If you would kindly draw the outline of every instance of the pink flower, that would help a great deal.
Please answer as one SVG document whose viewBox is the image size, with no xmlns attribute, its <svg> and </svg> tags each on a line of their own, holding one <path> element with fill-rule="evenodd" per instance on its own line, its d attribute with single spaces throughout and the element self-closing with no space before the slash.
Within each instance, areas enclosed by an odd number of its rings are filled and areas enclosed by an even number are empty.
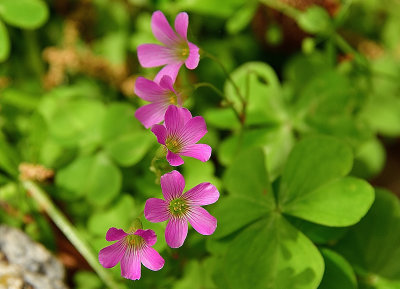
<svg viewBox="0 0 400 289">
<path fill-rule="evenodd" d="M 152 67 L 165 66 L 159 72 L 153 81 L 159 83 L 163 75 L 169 75 L 174 83 L 180 68 L 184 63 L 188 69 L 195 69 L 198 65 L 200 57 L 199 52 L 199 48 L 195 45 L 187 40 L 188 18 L 188 14 L 184 12 L 178 14 L 175 20 L 175 28 L 176 32 L 174 32 L 163 13 L 161 11 L 157 11 L 152 14 L 151 25 L 152 31 L 154 35 L 165 46 L 154 44 L 141 44 L 137 49 L 139 62 L 144 67 Z"/>
<path fill-rule="evenodd" d="M 144 212 L 146 219 L 152 222 L 161 222 L 169 220 L 165 233 L 166 242 L 172 248 L 177 248 L 181 246 L 186 238 L 188 229 L 188 221 L 196 231 L 203 235 L 209 235 L 213 234 L 217 226 L 217 219 L 211 215 L 201 206 L 215 203 L 219 197 L 219 193 L 215 186 L 209 183 L 202 183 L 182 194 L 185 186 L 185 181 L 182 175 L 177 171 L 173 171 L 163 175 L 160 180 L 162 192 L 165 200 L 155 198 L 151 198 L 146 201 Z"/>
<path fill-rule="evenodd" d="M 184 163 L 183 159 L 179 156 L 187 156 L 192 157 L 204 162 L 210 159 L 211 153 L 211 146 L 204 144 L 196 144 L 207 132 L 205 121 L 201 116 L 192 117 L 190 111 L 185 108 L 179 108 L 173 105 L 170 105 L 165 114 L 165 121 L 164 125 L 155 124 L 151 130 L 156 136 L 159 143 L 165 146 L 168 151 L 166 156 L 167 160 L 171 166 L 178 166 Z"/>
<path fill-rule="evenodd" d="M 161 79 L 160 83 L 158 84 L 155 82 L 142 77 L 138 77 L 135 83 L 135 92 L 138 96 L 144 100 L 151 102 L 152 103 L 143 106 L 136 110 L 135 117 L 147 128 L 151 127 L 152 125 L 157 124 L 163 121 L 165 113 L 169 105 L 174 104 L 182 105 L 180 96 L 176 92 L 173 87 L 173 81 L 168 75 L 164 75 Z"/>
<path fill-rule="evenodd" d="M 121 262 L 121 275 L 125 278 L 133 280 L 138 280 L 141 276 L 141 263 L 146 267 L 154 271 L 159 271 L 164 265 L 164 260 L 155 249 L 151 248 L 156 242 L 157 238 L 155 232 L 152 230 L 145 230 L 139 229 L 133 232 L 125 233 L 123 230 L 112 227 L 106 232 L 106 241 L 119 241 L 100 250 L 99 255 L 99 261 L 103 267 L 108 268 L 114 267 L 117 263 Z"/>
</svg>

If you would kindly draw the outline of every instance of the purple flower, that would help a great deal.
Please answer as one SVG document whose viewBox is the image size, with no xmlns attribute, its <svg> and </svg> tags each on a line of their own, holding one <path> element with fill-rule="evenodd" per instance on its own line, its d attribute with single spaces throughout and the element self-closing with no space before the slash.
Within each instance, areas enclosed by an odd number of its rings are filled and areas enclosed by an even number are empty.
<svg viewBox="0 0 400 289">
<path fill-rule="evenodd" d="M 177 171 L 173 171 L 163 175 L 160 180 L 162 192 L 165 199 L 151 198 L 146 201 L 144 212 L 146 219 L 152 222 L 161 222 L 169 220 L 165 233 L 166 242 L 172 248 L 177 248 L 181 246 L 186 238 L 188 229 L 188 221 L 196 231 L 203 235 L 209 235 L 213 234 L 217 226 L 217 219 L 211 215 L 201 206 L 215 203 L 219 197 L 219 193 L 215 186 L 209 183 L 202 183 L 182 194 L 185 186 L 185 181 L 182 175 Z"/>
<path fill-rule="evenodd" d="M 160 270 L 164 265 L 164 260 L 155 249 L 151 248 L 156 242 L 157 238 L 155 232 L 152 230 L 144 230 L 140 229 L 127 233 L 120 229 L 112 227 L 106 232 L 106 241 L 119 241 L 100 250 L 99 255 L 99 261 L 103 267 L 108 268 L 114 267 L 117 263 L 121 262 L 121 275 L 125 278 L 133 280 L 138 280 L 141 276 L 141 263 L 146 267 L 154 271 Z"/>
<path fill-rule="evenodd" d="M 152 14 L 151 25 L 152 31 L 154 35 L 165 46 L 154 44 L 141 44 L 137 49 L 139 62 L 144 67 L 152 67 L 165 66 L 159 72 L 155 78 L 155 82 L 159 83 L 163 75 L 169 75 L 174 83 L 180 68 L 184 63 L 188 69 L 195 69 L 198 65 L 200 57 L 199 52 L 199 48 L 195 45 L 187 40 L 188 18 L 188 14 L 184 12 L 178 14 L 175 20 L 175 28 L 176 32 L 174 32 L 163 13 L 161 11 L 157 11 Z"/>
<path fill-rule="evenodd" d="M 152 102 L 137 109 L 135 113 L 135 117 L 147 128 L 151 127 L 152 125 L 157 124 L 163 121 L 165 113 L 169 105 L 174 104 L 182 105 L 180 96 L 176 92 L 173 87 L 173 81 L 168 75 L 164 75 L 161 79 L 160 83 L 158 84 L 155 82 L 147 79 L 143 77 L 138 77 L 135 83 L 135 92 L 138 96 L 144 100 Z"/>
<path fill-rule="evenodd" d="M 171 166 L 178 166 L 184 163 L 183 159 L 179 156 L 189 156 L 200 160 L 204 162 L 210 159 L 211 153 L 211 146 L 204 144 L 196 144 L 207 132 L 205 121 L 201 116 L 192 117 L 190 111 L 185 108 L 179 108 L 173 105 L 170 105 L 165 114 L 165 121 L 164 125 L 155 124 L 151 130 L 156 136 L 159 143 L 165 146 L 168 151 L 166 156 L 167 160 Z"/>
</svg>

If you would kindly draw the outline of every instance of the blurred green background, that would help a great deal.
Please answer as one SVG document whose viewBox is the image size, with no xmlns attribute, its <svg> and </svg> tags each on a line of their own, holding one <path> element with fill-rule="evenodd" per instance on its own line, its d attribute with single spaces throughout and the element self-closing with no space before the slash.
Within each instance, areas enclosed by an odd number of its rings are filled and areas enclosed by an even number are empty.
<svg viewBox="0 0 400 289">
<path fill-rule="evenodd" d="M 81 0 L 0 0 L 0 222 L 20 228 L 55 254 L 67 268 L 67 283 L 74 289 L 114 288 L 235 289 L 309 289 L 400 288 L 400 178 L 400 0 L 219 0 Z M 156 42 L 150 27 L 151 13 L 156 10 L 163 11 L 171 23 L 180 11 L 189 13 L 188 39 L 202 49 L 199 67 L 192 71 L 182 68 L 175 86 L 187 99 L 184 105 L 195 115 L 203 115 L 208 127 L 208 134 L 200 141 L 213 147 L 211 161 L 204 163 L 187 158 L 181 169 L 188 189 L 202 182 L 212 182 L 221 192 L 220 201 L 206 208 L 218 218 L 218 228 L 213 236 L 202 236 L 191 230 L 183 247 L 177 250 L 166 247 L 164 236 L 165 223 L 151 224 L 143 218 L 143 209 L 146 198 L 161 197 L 158 166 L 150 168 L 158 146 L 155 137 L 134 118 L 134 110 L 144 104 L 133 92 L 136 77 L 142 76 L 152 79 L 159 69 L 141 69 L 136 56 L 137 45 Z M 155 272 L 142 268 L 142 279 L 136 282 L 121 279 L 119 266 L 106 272 L 92 265 L 100 249 L 106 246 L 105 233 L 109 227 L 128 228 L 136 216 L 142 219 L 145 228 L 156 230 L 158 241 L 155 247 L 167 261 L 162 271 Z M 70 236 L 38 199 L 35 193 L 27 194 L 27 187 L 49 197 L 83 244 L 70 243 Z M 245 106 L 224 72 L 224 68 L 245 97 Z M 239 122 L 232 108 L 243 113 L 245 120 Z M 202 84 L 210 83 L 223 93 L 219 93 Z M 92 253 L 82 256 L 81 251 L 86 245 Z M 220 62 L 206 56 L 205 52 L 214 55 Z"/>
</svg>

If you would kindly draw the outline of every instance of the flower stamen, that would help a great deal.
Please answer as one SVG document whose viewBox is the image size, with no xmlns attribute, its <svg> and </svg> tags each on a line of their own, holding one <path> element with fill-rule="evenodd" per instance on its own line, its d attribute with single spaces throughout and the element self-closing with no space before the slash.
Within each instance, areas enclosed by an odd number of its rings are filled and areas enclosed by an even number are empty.
<svg viewBox="0 0 400 289">
<path fill-rule="evenodd" d="M 182 147 L 182 145 L 179 139 L 172 137 L 166 139 L 165 144 L 168 149 L 169 150 L 174 153 L 177 153 L 181 151 Z"/>
<path fill-rule="evenodd" d="M 185 215 L 189 208 L 188 204 L 187 203 L 184 199 L 179 198 L 171 201 L 170 200 L 169 206 L 169 210 L 172 215 L 178 217 L 180 217 Z"/>
</svg>

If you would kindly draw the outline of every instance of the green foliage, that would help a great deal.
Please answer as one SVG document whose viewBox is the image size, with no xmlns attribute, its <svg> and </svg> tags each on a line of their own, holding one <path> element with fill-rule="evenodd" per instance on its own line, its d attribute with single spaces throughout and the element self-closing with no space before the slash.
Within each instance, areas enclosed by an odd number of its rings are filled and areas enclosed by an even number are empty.
<svg viewBox="0 0 400 289">
<path fill-rule="evenodd" d="M 229 170 L 227 171 L 224 179 L 225 185 L 231 195 L 221 200 L 216 208 L 215 213 L 219 221 L 219 227 L 215 233 L 215 237 L 222 237 L 227 235 L 258 219 L 275 206 L 274 195 L 267 176 L 267 172 L 265 166 L 264 156 L 261 150 L 252 150 L 243 153 L 237 158 Z"/>
<path fill-rule="evenodd" d="M 230 195 L 220 202 L 215 211 L 222 228 L 216 232 L 215 237 L 220 238 L 236 232 L 237 236 L 228 242 L 228 249 L 222 262 L 231 266 L 221 266 L 227 288 L 243 288 L 246 284 L 254 288 L 317 288 L 324 270 L 323 259 L 310 240 L 288 222 L 285 216 L 287 214 L 328 226 L 348 226 L 357 222 L 366 214 L 374 199 L 373 189 L 365 181 L 352 177 L 345 177 L 350 171 L 353 157 L 350 148 L 345 144 L 331 137 L 314 136 L 304 139 L 293 148 L 284 169 L 276 201 L 269 183 L 262 150 L 253 150 L 240 154 L 227 172 L 224 181 Z M 239 272 L 248 266 L 253 266 L 251 273 L 244 275 Z M 323 164 L 319 163 L 323 159 Z"/>
<path fill-rule="evenodd" d="M 107 156 L 101 153 L 99 153 L 93 156 L 81 157 L 62 170 L 57 174 L 56 183 L 61 189 L 67 190 L 60 195 L 67 199 L 74 199 L 78 197 L 86 196 L 87 200 L 92 203 L 98 205 L 105 205 L 115 198 L 120 191 L 122 178 L 120 171 L 110 160 Z"/>
<path fill-rule="evenodd" d="M 363 288 L 395 288 L 400 282 L 400 270 L 398 266 L 398 262 L 400 251 L 399 243 L 400 239 L 400 202 L 394 195 L 387 191 L 378 189 L 376 193 L 376 199 L 370 211 L 362 221 L 351 229 L 337 245 L 337 250 L 353 265 L 355 269 L 362 277 L 361 283 Z"/>
<path fill-rule="evenodd" d="M 142 159 L 154 141 L 154 137 L 146 131 L 139 128 L 137 123 L 133 118 L 133 109 L 128 105 L 116 103 L 110 106 L 103 120 L 102 127 L 102 142 L 105 143 L 104 149 L 120 166 L 130 166 L 135 164 Z"/>
<path fill-rule="evenodd" d="M 299 142 L 290 155 L 283 173 L 281 183 L 279 194 L 279 204 L 283 212 L 313 222 L 329 226 L 349 226 L 359 221 L 366 213 L 372 204 L 374 197 L 374 192 L 371 186 L 367 182 L 351 177 L 347 177 L 343 178 L 350 170 L 352 163 L 352 157 L 350 149 L 344 144 L 332 138 L 324 137 L 314 137 Z M 325 160 L 321 164 L 320 160 Z"/>
<path fill-rule="evenodd" d="M 337 288 L 348 289 L 357 289 L 357 283 L 355 274 L 350 264 L 343 257 L 331 250 L 327 249 L 323 249 L 321 252 L 324 258 L 325 264 L 325 270 L 323 278 L 319 287 L 319 289 L 333 289 Z"/>
<path fill-rule="evenodd" d="M 323 260 L 316 247 L 305 236 L 290 225 L 281 215 L 273 213 L 261 221 L 245 229 L 241 233 L 231 244 L 224 260 L 226 264 L 230 264 L 230 266 L 225 266 L 224 273 L 226 280 L 227 288 L 242 288 L 246 287 L 255 288 L 294 288 L 298 289 L 307 288 L 317 288 L 322 276 L 324 269 L 324 265 Z M 246 274 L 242 274 L 243 269 L 249 267 L 253 268 Z"/>
<path fill-rule="evenodd" d="M 42 25 L 47 21 L 49 15 L 48 9 L 45 3 L 41 0 L 2 0 L 0 3 L 0 15 L 4 21 L 10 25 L 15 26 L 22 28 L 27 28 L 32 29 L 37 28 Z"/>
<path fill-rule="evenodd" d="M 8 58 L 10 51 L 10 45 L 8 33 L 6 28 L 3 22 L 0 19 L 0 61 L 3 61 Z"/>
<path fill-rule="evenodd" d="M 299 16 L 298 21 L 299 26 L 305 31 L 311 33 L 317 33 L 326 34 L 332 31 L 332 23 L 329 15 L 327 11 L 321 7 L 317 6 L 311 6 L 304 12 Z"/>
<path fill-rule="evenodd" d="M 121 279 L 119 266 L 111 270 L 112 277 L 125 288 L 135 286 L 142 288 L 247 289 L 393 289 L 400 288 L 399 244 L 400 204 L 395 194 L 371 186 L 368 181 L 394 187 L 394 193 L 398 194 L 394 170 L 389 164 L 397 163 L 396 151 L 400 134 L 400 64 L 399 55 L 400 5 L 395 1 L 320 1 L 319 6 L 297 7 L 305 1 L 292 1 L 294 5 L 287 5 L 288 1 L 195 0 L 63 1 L 26 0 L 0 0 L 0 172 L 0 222 L 20 228 L 58 254 L 65 237 L 49 222 L 47 209 L 22 187 L 22 176 L 38 182 L 77 231 L 78 238 L 89 243 L 90 254 L 110 244 L 104 237 L 109 227 L 129 229 L 135 218 L 141 218 L 144 228 L 155 230 L 158 240 L 154 247 L 166 260 L 164 268 L 157 273 L 142 267 L 142 279 L 134 283 Z M 157 42 L 151 30 L 151 11 L 162 10 L 171 24 L 177 12 L 186 11 L 189 15 L 188 39 L 200 47 L 201 60 L 196 70 L 181 69 L 174 87 L 185 99 L 184 105 L 195 115 L 204 116 L 209 131 L 200 142 L 212 145 L 211 159 L 206 163 L 184 156 L 184 166 L 171 168 L 160 151 L 155 136 L 134 117 L 135 110 L 146 102 L 133 95 L 133 80 L 140 75 L 153 80 L 158 69 L 140 68 L 136 55 L 138 44 Z M 206 207 L 219 223 L 213 236 L 203 236 L 190 229 L 184 245 L 179 249 L 168 249 L 164 237 L 166 222 L 152 223 L 143 218 L 145 200 L 152 197 L 163 198 L 159 182 L 160 174 L 177 168 L 184 176 L 187 190 L 202 182 L 210 182 L 218 188 L 220 195 L 218 202 Z M 105 289 L 104 275 L 86 271 L 86 265 L 69 272 L 76 288 Z M 22 172 L 22 162 L 39 166 L 37 171 Z M 43 180 L 43 171 L 51 173 Z"/>
</svg>

